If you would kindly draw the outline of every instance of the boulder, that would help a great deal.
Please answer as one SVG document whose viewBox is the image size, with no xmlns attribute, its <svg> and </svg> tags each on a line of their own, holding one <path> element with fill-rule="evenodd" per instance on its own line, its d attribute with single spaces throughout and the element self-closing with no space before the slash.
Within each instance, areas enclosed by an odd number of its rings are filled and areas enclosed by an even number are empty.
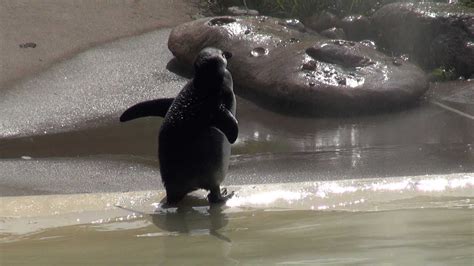
<svg viewBox="0 0 474 266">
<path fill-rule="evenodd" d="M 321 31 L 335 27 L 339 27 L 339 26 L 341 22 L 339 18 L 335 15 L 327 11 L 323 11 L 318 14 L 315 14 L 311 16 L 306 18 L 303 20 L 303 24 L 307 27 L 317 32 L 321 32 Z"/>
<path fill-rule="evenodd" d="M 257 10 L 249 9 L 245 8 L 247 7 L 232 6 L 227 9 L 227 13 L 230 15 L 235 16 L 243 16 L 247 15 L 250 16 L 254 16 L 259 15 L 259 12 Z"/>
<path fill-rule="evenodd" d="M 351 40 L 358 41 L 366 39 L 373 39 L 373 33 L 371 21 L 366 17 L 362 15 L 351 15 L 345 17 L 341 19 L 340 25 L 346 34 L 348 39 Z"/>
<path fill-rule="evenodd" d="M 334 27 L 333 28 L 327 29 L 320 32 L 321 35 L 330 39 L 346 39 L 346 35 L 343 29 L 342 28 L 338 28 Z"/>
<path fill-rule="evenodd" d="M 332 40 L 317 34 L 311 34 L 299 31 L 289 26 L 285 26 L 285 20 L 262 16 L 252 17 L 232 17 L 224 16 L 202 19 L 183 24 L 173 29 L 169 38 L 168 47 L 178 60 L 190 66 L 198 52 L 204 47 L 213 46 L 232 53 L 233 57 L 229 60 L 228 67 L 232 74 L 237 94 L 278 111 L 301 115 L 316 115 L 324 113 L 343 114 L 359 112 L 374 112 L 379 110 L 396 109 L 415 102 L 429 87 L 423 71 L 413 64 L 400 60 L 395 60 L 362 43 L 340 40 Z"/>
<path fill-rule="evenodd" d="M 474 74 L 474 9 L 450 4 L 424 2 L 426 3 L 395 3 L 386 5 L 375 12 L 372 18 L 373 24 L 377 33 L 378 44 L 391 51 L 398 54 L 407 53 L 410 58 L 424 67 L 430 69 L 439 67 L 454 68 L 458 74 L 468 77 Z"/>
<path fill-rule="evenodd" d="M 286 28 L 290 28 L 301 32 L 310 32 L 315 33 L 310 29 L 306 28 L 304 24 L 302 23 L 297 19 L 285 19 L 277 22 L 282 26 Z"/>
</svg>

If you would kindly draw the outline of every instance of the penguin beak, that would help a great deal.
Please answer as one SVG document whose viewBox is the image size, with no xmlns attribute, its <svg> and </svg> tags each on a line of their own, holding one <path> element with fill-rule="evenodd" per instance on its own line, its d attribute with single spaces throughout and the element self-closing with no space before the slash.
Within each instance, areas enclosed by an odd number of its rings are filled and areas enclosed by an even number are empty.
<svg viewBox="0 0 474 266">
<path fill-rule="evenodd" d="M 223 54 L 224 58 L 229 59 L 232 57 L 232 53 L 230 52 L 224 51 Z"/>
</svg>

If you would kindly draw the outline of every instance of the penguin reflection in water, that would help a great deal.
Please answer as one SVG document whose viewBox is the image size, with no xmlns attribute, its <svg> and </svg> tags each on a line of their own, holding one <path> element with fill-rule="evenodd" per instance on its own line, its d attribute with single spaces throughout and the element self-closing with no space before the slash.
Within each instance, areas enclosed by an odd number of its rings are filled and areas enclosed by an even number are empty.
<svg viewBox="0 0 474 266">
<path fill-rule="evenodd" d="M 210 190 L 208 199 L 210 203 L 223 203 L 234 194 L 228 194 L 225 189 L 221 192 L 220 185 L 228 171 L 230 152 L 230 144 L 236 141 L 238 133 L 237 121 L 235 117 L 236 105 L 232 77 L 226 66 L 231 54 L 215 48 L 205 48 L 197 56 L 194 63 L 195 77 L 188 82 L 175 98 L 166 98 L 148 101 L 136 104 L 125 111 L 120 118 L 121 122 L 147 116 L 160 116 L 164 118 L 159 135 L 159 158 L 162 180 L 166 190 L 168 204 L 176 204 L 188 193 L 198 189 Z"/>
</svg>

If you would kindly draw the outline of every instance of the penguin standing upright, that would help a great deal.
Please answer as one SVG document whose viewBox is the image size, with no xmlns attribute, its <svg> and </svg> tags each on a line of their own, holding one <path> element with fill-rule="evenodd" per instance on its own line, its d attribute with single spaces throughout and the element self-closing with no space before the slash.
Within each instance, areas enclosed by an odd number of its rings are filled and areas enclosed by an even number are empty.
<svg viewBox="0 0 474 266">
<path fill-rule="evenodd" d="M 209 47 L 203 49 L 197 56 L 194 63 L 195 74 L 193 79 L 187 83 L 175 98 L 167 98 L 148 101 L 137 104 L 126 110 L 120 118 L 122 122 L 145 116 L 163 116 L 164 120 L 159 132 L 159 157 L 161 177 L 167 193 L 167 203 L 174 204 L 178 202 L 188 193 L 197 189 L 209 190 L 208 200 L 212 203 L 223 203 L 233 194 L 221 193 L 220 185 L 224 179 L 228 169 L 230 153 L 230 144 L 236 141 L 238 133 L 238 125 L 235 117 L 236 109 L 236 102 L 233 90 L 233 83 L 231 74 L 227 69 L 227 60 L 231 57 L 230 53 Z"/>
</svg>

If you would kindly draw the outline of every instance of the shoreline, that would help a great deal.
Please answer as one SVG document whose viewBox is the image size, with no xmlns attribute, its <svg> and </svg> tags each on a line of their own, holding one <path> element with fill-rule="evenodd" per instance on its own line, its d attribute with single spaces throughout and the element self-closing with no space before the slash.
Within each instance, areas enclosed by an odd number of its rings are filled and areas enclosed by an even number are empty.
<svg viewBox="0 0 474 266">
<path fill-rule="evenodd" d="M 374 212 L 416 209 L 439 209 L 468 208 L 473 204 L 464 199 L 472 196 L 471 190 L 474 183 L 474 173 L 459 173 L 459 174 L 411 176 L 384 178 L 306 182 L 260 184 L 248 185 L 230 185 L 225 187 L 237 193 L 228 201 L 223 210 L 227 214 L 246 212 L 255 210 L 278 211 L 317 211 Z M 3 239 L 0 238 L 0 243 L 13 237 L 53 228 L 92 223 L 105 223 L 120 221 L 120 217 L 128 217 L 136 215 L 153 215 L 164 211 L 191 206 L 195 208 L 210 208 L 206 198 L 206 192 L 199 190 L 189 194 L 178 206 L 167 206 L 162 203 L 165 196 L 164 190 L 143 190 L 138 191 L 107 193 L 89 193 L 62 195 L 61 194 L 51 195 L 0 197 L 1 203 L 7 207 L 0 211 L 0 218 L 4 219 Z M 432 201 L 426 198 L 438 199 Z"/>
</svg>

